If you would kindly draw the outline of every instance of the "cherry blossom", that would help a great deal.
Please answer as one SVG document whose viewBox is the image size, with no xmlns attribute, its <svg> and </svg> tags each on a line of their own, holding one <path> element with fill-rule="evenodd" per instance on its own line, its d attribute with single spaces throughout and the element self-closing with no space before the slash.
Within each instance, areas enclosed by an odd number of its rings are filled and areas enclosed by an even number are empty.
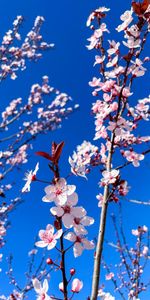
<svg viewBox="0 0 150 300">
<path fill-rule="evenodd" d="M 102 207 L 103 201 L 103 195 L 101 193 L 97 195 L 96 198 L 97 198 L 99 202 L 98 203 L 98 207 Z"/>
<path fill-rule="evenodd" d="M 102 23 L 99 28 L 95 30 L 93 35 L 89 38 L 87 40 L 91 43 L 87 46 L 86 46 L 88 50 L 92 50 L 93 48 L 97 47 L 100 41 L 100 39 L 103 35 L 103 32 L 108 32 L 109 34 L 109 29 L 108 31 L 107 27 L 105 23 Z"/>
<path fill-rule="evenodd" d="M 77 151 L 73 153 L 72 157 L 69 157 L 69 162 L 71 166 L 71 172 L 76 175 L 87 178 L 86 177 L 86 175 L 89 171 L 89 167 L 92 160 L 97 156 L 98 152 L 98 147 L 94 145 L 93 145 L 89 142 L 85 141 L 84 140 L 82 144 L 77 146 Z"/>
<path fill-rule="evenodd" d="M 110 184 L 112 184 L 116 182 L 117 178 L 119 175 L 119 170 L 112 169 L 111 171 L 106 171 L 106 170 L 102 172 L 103 179 L 102 177 L 101 182 L 100 184 L 103 186 Z"/>
<path fill-rule="evenodd" d="M 100 7 L 97 9 L 93 12 L 92 12 L 88 18 L 87 23 L 86 21 L 86 26 L 90 26 L 92 21 L 94 20 L 96 14 L 98 17 L 98 18 L 102 18 L 106 15 L 104 13 L 109 11 L 111 9 L 104 7 Z"/>
<path fill-rule="evenodd" d="M 83 236 L 82 235 L 80 236 L 77 235 L 72 232 L 70 232 L 64 236 L 64 238 L 74 243 L 73 248 L 73 252 L 75 257 L 77 257 L 81 255 L 84 249 L 85 249 L 89 250 L 94 249 L 95 245 L 93 241 L 90 241 L 88 240 Z"/>
<path fill-rule="evenodd" d="M 79 278 L 74 278 L 74 280 L 72 282 L 72 289 L 71 289 L 73 293 L 79 293 L 80 291 L 83 287 L 83 282 L 78 279 Z"/>
<path fill-rule="evenodd" d="M 146 256 L 148 255 L 149 249 L 147 246 L 144 246 L 142 252 L 143 255 Z"/>
<path fill-rule="evenodd" d="M 99 57 L 101 56 L 97 55 L 95 57 L 95 61 L 94 66 L 98 64 L 100 64 L 105 60 L 105 56 Z"/>
<path fill-rule="evenodd" d="M 132 229 L 132 234 L 136 236 L 138 236 L 142 235 L 147 232 L 148 232 L 148 228 L 144 225 L 144 226 L 141 227 L 140 225 L 137 229 Z"/>
<path fill-rule="evenodd" d="M 109 55 L 118 54 L 120 43 L 118 42 L 116 43 L 113 39 L 112 41 L 108 40 L 110 48 L 107 50 L 107 52 Z"/>
<path fill-rule="evenodd" d="M 59 229 L 54 235 L 54 227 L 50 224 L 48 224 L 46 228 L 46 230 L 40 230 L 39 232 L 39 236 L 41 240 L 41 241 L 36 242 L 35 245 L 38 247 L 42 247 L 40 248 L 47 247 L 48 250 L 50 250 L 55 247 L 56 243 L 57 243 L 57 239 L 59 239 L 61 237 L 62 233 L 62 229 Z"/>
<path fill-rule="evenodd" d="M 115 300 L 115 296 L 114 298 L 110 293 L 106 292 L 106 293 L 100 288 L 98 291 L 98 297 L 101 297 L 101 300 Z"/>
<path fill-rule="evenodd" d="M 63 282 L 60 282 L 59 285 L 59 290 L 62 292 L 64 292 L 64 286 Z"/>
<path fill-rule="evenodd" d="M 36 278 L 35 277 L 32 281 L 34 289 L 38 295 L 37 300 L 51 300 L 51 299 L 47 294 L 48 288 L 49 288 L 47 279 L 44 280 L 43 285 L 44 286 L 42 286 L 40 281 Z"/>
<path fill-rule="evenodd" d="M 39 169 L 39 163 L 37 163 L 35 168 L 33 172 L 32 170 L 25 174 L 25 179 L 23 179 L 27 181 L 26 183 L 22 189 L 22 193 L 23 193 L 28 191 L 29 193 L 30 189 L 31 182 L 36 180 L 36 176 L 37 172 Z"/>
<path fill-rule="evenodd" d="M 77 207 L 79 206 L 74 207 L 77 203 L 78 197 L 76 193 L 71 194 L 73 195 L 68 196 L 68 199 L 64 206 L 61 206 L 53 207 L 50 209 L 51 213 L 55 216 L 62 217 L 62 221 L 64 226 L 67 228 L 71 228 L 73 227 L 76 234 L 87 234 L 87 231 L 84 226 L 89 226 L 93 224 L 94 223 L 94 219 L 90 217 L 86 216 L 86 210 L 82 207 Z"/>
<path fill-rule="evenodd" d="M 64 178 L 60 178 L 56 184 L 54 184 L 50 185 L 45 188 L 46 196 L 44 196 L 42 200 L 45 202 L 50 202 L 54 201 L 56 205 L 64 205 L 67 201 L 67 197 L 74 193 L 76 186 L 74 185 L 67 185 L 67 183 L 65 179 Z"/>
<path fill-rule="evenodd" d="M 112 272 L 111 272 L 105 276 L 106 281 L 107 280 L 111 280 L 114 276 L 114 273 Z"/>
<path fill-rule="evenodd" d="M 124 22 L 115 29 L 119 32 L 125 30 L 132 21 L 133 19 L 132 15 L 133 11 L 132 9 L 130 10 L 128 10 L 123 13 L 120 17 L 120 19 Z"/>
<path fill-rule="evenodd" d="M 125 151 L 124 150 L 123 155 L 129 162 L 133 162 L 131 163 L 135 166 L 133 167 L 137 167 L 141 164 L 138 162 L 144 159 L 144 155 L 143 154 L 139 154 L 133 151 Z"/>
<path fill-rule="evenodd" d="M 62 219 L 63 223 L 66 228 L 70 228 L 73 226 L 73 222 L 74 218 L 80 218 L 85 216 L 86 212 L 84 208 L 82 207 L 74 207 L 77 203 L 78 199 L 78 195 L 75 193 L 71 194 L 73 195 L 68 196 L 66 203 L 62 206 L 58 205 L 57 207 L 52 207 L 50 210 L 53 215 L 60 217 L 62 217 Z"/>
</svg>

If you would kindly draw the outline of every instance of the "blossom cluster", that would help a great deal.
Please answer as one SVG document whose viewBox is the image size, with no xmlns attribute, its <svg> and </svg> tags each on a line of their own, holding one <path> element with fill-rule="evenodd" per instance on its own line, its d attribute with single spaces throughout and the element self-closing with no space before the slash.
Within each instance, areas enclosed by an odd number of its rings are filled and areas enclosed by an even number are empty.
<svg viewBox="0 0 150 300">
<path fill-rule="evenodd" d="M 104 268 L 107 272 L 105 277 L 108 282 L 108 280 L 112 281 L 115 286 L 115 290 L 120 292 L 119 293 L 123 295 L 123 290 L 125 287 L 128 292 L 127 297 L 128 300 L 138 300 L 140 296 L 139 296 L 142 292 L 147 290 L 149 283 L 148 281 L 144 283 L 143 277 L 146 266 L 149 259 L 149 241 L 148 243 L 149 236 L 149 232 L 148 228 L 144 225 L 145 226 L 140 226 L 136 229 L 132 229 L 131 233 L 136 237 L 136 242 L 134 247 L 129 247 L 128 244 L 125 244 L 123 227 L 121 233 L 118 229 L 114 220 L 114 228 L 118 237 L 118 239 L 116 247 L 120 257 L 120 262 L 115 265 L 115 269 L 112 270 L 116 272 L 111 272 L 111 267 L 104 263 Z M 116 246 L 113 243 L 112 246 Z"/>
<path fill-rule="evenodd" d="M 42 55 L 42 51 L 48 49 L 52 48 L 55 44 L 49 44 L 43 40 L 43 38 L 40 32 L 41 27 L 45 19 L 41 16 L 36 17 L 34 24 L 31 30 L 29 31 L 21 45 L 15 45 L 21 41 L 21 36 L 19 30 L 24 20 L 22 16 L 17 16 L 13 23 L 13 28 L 7 31 L 3 38 L 2 43 L 0 47 L 0 55 L 1 59 L 0 68 L 0 80 L 2 80 L 9 76 L 14 80 L 17 76 L 17 72 L 19 69 L 23 71 L 26 67 L 26 60 L 32 60 L 37 61 Z"/>
<path fill-rule="evenodd" d="M 78 196 L 75 191 L 76 187 L 75 185 L 67 185 L 65 178 L 61 178 L 54 184 L 50 185 L 45 188 L 46 195 L 44 196 L 42 200 L 49 203 L 54 202 L 56 206 L 51 207 L 50 210 L 51 214 L 57 219 L 55 220 L 61 219 L 62 223 L 67 230 L 73 228 L 74 232 L 69 232 L 64 235 L 64 239 L 66 239 L 72 242 L 74 256 L 76 257 L 81 255 L 84 249 L 93 249 L 95 246 L 93 241 L 89 241 L 86 237 L 88 230 L 84 227 L 94 224 L 94 219 L 88 216 L 86 210 L 81 206 L 75 206 L 78 202 Z M 56 244 L 56 239 L 58 239 L 63 233 L 62 229 L 57 230 L 57 234 L 54 234 L 54 227 L 50 224 L 46 226 L 46 230 L 39 230 L 39 236 L 41 241 L 36 242 L 36 246 L 41 247 L 47 247 L 48 250 L 54 248 Z M 57 225 L 55 225 L 57 229 Z"/>
<path fill-rule="evenodd" d="M 35 278 L 32 280 L 34 289 L 36 291 L 38 298 L 37 296 L 37 300 L 50 300 L 54 299 L 54 295 L 48 296 L 47 292 L 48 292 L 49 287 L 47 279 L 45 279 L 42 286 L 40 281 L 36 278 Z M 76 278 L 74 280 L 73 278 L 71 290 L 73 294 L 75 293 L 79 293 L 83 286 L 83 282 Z M 63 292 L 63 284 L 62 281 L 59 285 L 59 290 Z"/>
<path fill-rule="evenodd" d="M 99 66 L 100 77 L 93 77 L 89 84 L 94 89 L 92 93 L 94 97 L 99 97 L 92 106 L 92 112 L 95 118 L 95 133 L 94 140 L 103 140 L 99 147 L 96 146 L 87 141 L 77 146 L 77 151 L 68 159 L 71 166 L 71 172 L 76 175 L 86 177 L 93 166 L 100 166 L 102 176 L 98 186 L 103 187 L 107 185 L 111 185 L 110 200 L 117 202 L 120 195 L 125 196 L 129 190 L 127 182 L 122 178 L 118 168 L 113 164 L 108 168 L 109 153 L 111 152 L 113 157 L 115 153 L 120 152 L 120 160 L 124 160 L 122 164 L 126 164 L 125 158 L 129 164 L 132 163 L 134 167 L 138 167 L 145 156 L 144 153 L 139 153 L 135 148 L 142 143 L 147 144 L 150 140 L 150 136 L 139 136 L 140 122 L 149 120 L 150 108 L 150 101 L 149 97 L 138 100 L 134 107 L 131 103 L 133 93 L 131 90 L 133 81 L 136 77 L 140 77 L 144 75 L 146 71 L 145 64 L 149 61 L 149 57 L 140 58 L 146 38 L 146 34 L 149 30 L 149 7 L 146 3 L 139 19 L 137 11 L 134 6 L 129 10 L 125 11 L 120 18 L 122 22 L 116 29 L 119 33 L 123 31 L 125 40 L 122 44 L 128 48 L 128 54 L 124 56 L 121 43 L 117 41 L 108 39 L 104 49 L 105 34 L 110 34 L 109 30 L 103 21 L 110 9 L 105 7 L 100 7 L 91 13 L 87 21 L 87 26 L 92 30 L 92 36 L 87 40 L 91 43 L 86 47 L 90 50 L 94 49 L 98 52 L 95 58 L 94 66 Z M 100 193 L 97 197 L 99 201 L 99 206 L 102 207 L 103 195 Z"/>
</svg>

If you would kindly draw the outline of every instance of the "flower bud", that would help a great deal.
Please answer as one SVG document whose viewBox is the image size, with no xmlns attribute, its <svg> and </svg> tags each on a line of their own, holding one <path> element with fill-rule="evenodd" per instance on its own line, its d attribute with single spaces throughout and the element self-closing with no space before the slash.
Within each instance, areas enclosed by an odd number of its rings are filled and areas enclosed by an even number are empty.
<svg viewBox="0 0 150 300">
<path fill-rule="evenodd" d="M 63 282 L 60 282 L 59 285 L 59 290 L 62 292 L 64 292 L 64 287 Z"/>
<path fill-rule="evenodd" d="M 46 262 L 48 265 L 52 265 L 53 264 L 53 260 L 51 258 L 47 258 Z"/>
<path fill-rule="evenodd" d="M 73 276 L 76 272 L 77 271 L 73 268 L 71 269 L 70 270 L 70 275 Z"/>
<path fill-rule="evenodd" d="M 75 278 L 72 283 L 72 292 L 75 293 L 79 293 L 83 286 L 83 282 L 76 278 Z"/>
</svg>

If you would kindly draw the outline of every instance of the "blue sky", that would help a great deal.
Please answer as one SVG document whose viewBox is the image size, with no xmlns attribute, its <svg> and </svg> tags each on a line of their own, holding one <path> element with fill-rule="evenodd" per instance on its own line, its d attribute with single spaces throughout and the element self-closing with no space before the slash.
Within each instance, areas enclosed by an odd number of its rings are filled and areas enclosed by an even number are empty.
<svg viewBox="0 0 150 300">
<path fill-rule="evenodd" d="M 50 176 L 46 161 L 41 158 L 37 158 L 34 154 L 35 151 L 42 150 L 48 152 L 50 145 L 53 140 L 57 142 L 64 140 L 65 144 L 61 166 L 62 176 L 66 176 L 69 172 L 68 158 L 72 153 L 76 146 L 86 139 L 92 141 L 94 134 L 94 120 L 90 113 L 91 105 L 94 100 L 91 94 L 91 89 L 88 85 L 88 83 L 94 75 L 98 76 L 97 70 L 93 68 L 94 57 L 95 53 L 91 52 L 86 49 L 87 39 L 90 35 L 90 31 L 85 24 L 88 16 L 93 9 L 103 5 L 112 8 L 107 20 L 108 27 L 112 32 L 111 39 L 115 38 L 120 40 L 121 34 L 117 36 L 114 28 L 120 23 L 119 16 L 124 10 L 130 7 L 130 0 L 122 1 L 73 0 L 49 1 L 51 0 L 35 1 L 33 0 L 23 1 L 14 0 L 6 2 L 1 5 L 0 18 L 0 38 L 9 29 L 14 18 L 18 15 L 23 15 L 26 20 L 22 29 L 23 34 L 29 31 L 36 16 L 40 15 L 44 16 L 45 20 L 42 31 L 45 40 L 55 43 L 55 48 L 45 53 L 42 58 L 37 64 L 33 63 L 28 64 L 28 68 L 24 72 L 20 73 L 16 81 L 7 80 L 1 84 L 1 97 L 2 107 L 8 104 L 11 99 L 18 97 L 27 98 L 32 84 L 40 81 L 43 75 L 48 75 L 50 79 L 51 84 L 60 90 L 66 92 L 73 98 L 74 102 L 80 104 L 80 110 L 72 115 L 69 119 L 64 122 L 62 128 L 45 136 L 41 137 L 34 145 L 33 156 L 20 174 L 15 174 L 17 183 L 15 192 L 21 188 L 23 184 L 22 179 L 26 170 L 34 168 L 37 161 L 41 162 L 39 174 L 40 178 L 46 179 Z M 5 255 L 9 253 L 14 253 L 14 272 L 21 283 L 24 283 L 24 272 L 26 271 L 27 255 L 28 251 L 32 248 L 34 238 L 40 228 L 45 228 L 46 224 L 50 222 L 49 211 L 49 205 L 42 203 L 41 199 L 44 194 L 44 186 L 36 183 L 32 187 L 31 192 L 24 197 L 25 201 L 11 216 L 12 226 L 8 232 L 7 241 L 5 248 Z M 96 220 L 93 228 L 90 228 L 90 237 L 93 238 L 98 227 L 98 222 L 99 210 L 97 207 L 97 201 L 95 197 L 98 192 L 99 170 L 94 170 L 87 181 L 81 178 L 70 177 L 69 183 L 76 184 L 79 195 L 79 204 L 85 206 L 90 216 L 94 216 Z M 123 173 L 124 178 L 128 178 L 131 187 L 130 196 L 134 199 L 145 200 L 150 199 L 148 188 L 149 184 L 150 162 L 147 156 L 139 169 L 129 166 Z M 124 225 L 127 237 L 130 242 L 130 235 L 131 229 L 144 224 L 150 227 L 149 211 L 148 207 L 138 206 L 127 202 L 123 202 L 123 213 Z M 72 254 L 72 265 L 69 267 L 76 267 L 77 271 L 77 277 L 84 281 L 84 288 L 82 294 L 74 299 L 85 299 L 90 292 L 90 279 L 87 275 L 88 271 L 91 275 L 92 266 L 93 252 L 85 252 L 82 257 L 74 260 Z M 137 80 L 133 87 L 134 94 L 133 99 L 140 99 L 148 96 L 148 74 L 145 77 Z M 11 289 L 6 279 L 0 273 L 0 294 L 9 292 Z M 108 240 L 114 240 L 114 234 L 110 218 L 108 217 L 106 236 Z M 111 263 L 114 263 L 116 255 L 114 250 L 106 248 L 104 252 L 106 259 L 111 257 Z M 112 204 L 109 209 L 109 217 L 112 212 L 118 214 L 118 205 Z M 56 289 L 57 281 L 52 279 L 50 286 Z M 148 300 L 149 291 L 146 295 L 141 296 L 141 300 Z M 148 126 L 142 128 L 144 136 L 148 130 Z M 6 262 L 3 268 L 6 269 Z M 11 194 L 11 199 L 15 196 Z M 146 53 L 149 51 L 147 46 Z"/>
</svg>

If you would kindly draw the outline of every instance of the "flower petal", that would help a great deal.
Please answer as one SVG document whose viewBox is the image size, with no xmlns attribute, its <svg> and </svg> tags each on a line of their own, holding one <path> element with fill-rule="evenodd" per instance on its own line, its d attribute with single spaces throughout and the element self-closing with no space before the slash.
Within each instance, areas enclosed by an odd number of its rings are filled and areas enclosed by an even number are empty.
<svg viewBox="0 0 150 300">
<path fill-rule="evenodd" d="M 81 220 L 81 221 L 84 226 L 88 226 L 93 224 L 94 223 L 94 219 L 92 217 L 86 216 Z"/>
<path fill-rule="evenodd" d="M 50 224 L 49 223 L 46 227 L 46 230 L 50 231 L 51 234 L 55 233 L 54 232 L 54 226 Z"/>
<path fill-rule="evenodd" d="M 62 218 L 63 223 L 66 228 L 71 228 L 73 226 L 73 222 L 74 218 L 71 214 L 67 213 L 66 213 Z"/>
<path fill-rule="evenodd" d="M 82 238 L 82 242 L 83 244 L 85 249 L 90 249 L 88 250 L 95 248 L 95 245 L 93 241 L 90 241 L 84 238 L 83 240 Z"/>
<path fill-rule="evenodd" d="M 47 279 L 45 279 L 43 283 L 43 292 L 46 293 L 47 293 L 48 289 L 49 288 Z"/>
<path fill-rule="evenodd" d="M 79 242 L 76 242 L 73 248 L 73 252 L 75 257 L 77 257 L 81 255 L 82 253 L 84 248 L 83 247 Z"/>
<path fill-rule="evenodd" d="M 86 235 L 88 232 L 83 225 L 79 224 L 81 225 L 76 225 L 74 226 L 74 230 L 77 235 Z"/>
<path fill-rule="evenodd" d="M 67 194 L 69 195 L 73 194 L 76 189 L 76 186 L 74 185 L 68 185 L 67 188 Z"/>
<path fill-rule="evenodd" d="M 48 244 L 47 249 L 50 250 L 54 248 L 57 242 L 58 241 L 54 240 L 52 242 Z"/>
<path fill-rule="evenodd" d="M 35 243 L 36 246 L 42 248 L 47 247 L 48 243 L 47 243 L 43 241 L 39 241 Z"/>
<path fill-rule="evenodd" d="M 73 207 L 71 210 L 72 215 L 74 215 L 74 217 L 79 218 L 81 218 L 85 216 L 86 214 L 86 210 L 82 207 Z"/>
<path fill-rule="evenodd" d="M 52 207 L 50 210 L 50 211 L 52 214 L 52 215 L 60 217 L 64 214 L 64 212 L 63 207 L 62 209 L 59 205 L 58 207 Z"/>
<path fill-rule="evenodd" d="M 54 235 L 54 238 L 57 239 L 59 239 L 61 236 L 63 232 L 63 230 L 62 229 L 58 230 Z"/>
<path fill-rule="evenodd" d="M 70 232 L 64 236 L 64 238 L 70 241 L 75 242 L 76 239 L 76 235 L 72 232 Z"/>
<path fill-rule="evenodd" d="M 36 293 L 40 294 L 42 288 L 41 285 L 40 281 L 36 278 L 32 279 L 33 286 L 36 292 Z"/>
<path fill-rule="evenodd" d="M 77 204 L 78 200 L 78 196 L 76 192 L 72 193 L 74 194 L 68 195 L 67 200 L 67 205 L 71 206 L 75 206 Z"/>
</svg>

